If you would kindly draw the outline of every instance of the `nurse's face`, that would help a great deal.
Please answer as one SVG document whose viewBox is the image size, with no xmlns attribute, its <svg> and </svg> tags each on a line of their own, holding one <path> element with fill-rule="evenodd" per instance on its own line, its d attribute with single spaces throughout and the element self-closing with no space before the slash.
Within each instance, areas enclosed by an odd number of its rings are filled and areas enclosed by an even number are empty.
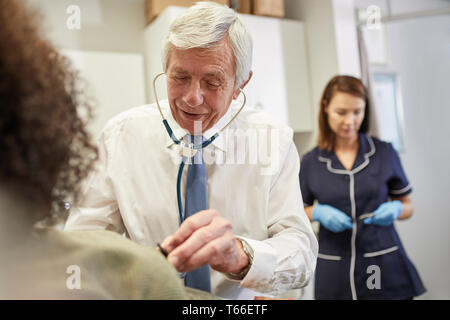
<svg viewBox="0 0 450 320">
<path fill-rule="evenodd" d="M 196 129 L 200 123 L 203 132 L 212 127 L 227 111 L 232 100 L 237 98 L 240 90 L 235 90 L 235 68 L 234 55 L 226 37 L 225 38 L 212 48 L 196 48 L 185 50 L 172 48 L 169 54 L 168 64 L 166 72 L 167 76 L 168 99 L 173 117 L 178 124 L 183 128 L 194 134 L 194 122 L 198 122 Z"/>
<path fill-rule="evenodd" d="M 365 102 L 362 98 L 343 92 L 336 92 L 333 96 L 329 104 L 325 109 L 328 116 L 328 122 L 331 129 L 339 139 L 353 139 L 357 137 L 358 131 L 363 121 L 365 113 Z"/>
</svg>

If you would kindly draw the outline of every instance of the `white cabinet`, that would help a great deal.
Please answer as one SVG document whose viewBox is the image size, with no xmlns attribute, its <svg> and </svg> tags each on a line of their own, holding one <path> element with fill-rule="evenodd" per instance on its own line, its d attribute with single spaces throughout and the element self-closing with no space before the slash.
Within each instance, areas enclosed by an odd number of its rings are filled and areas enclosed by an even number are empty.
<svg viewBox="0 0 450 320">
<path fill-rule="evenodd" d="M 253 56 L 253 78 L 249 83 L 247 89 L 249 102 L 256 106 L 260 106 L 278 120 L 290 125 L 297 132 L 312 131 L 312 109 L 308 76 L 308 67 L 306 53 L 304 23 L 291 20 L 271 18 L 249 15 L 241 15 L 245 24 L 252 35 L 254 47 Z"/>
<path fill-rule="evenodd" d="M 313 131 L 312 117 L 312 110 L 306 53 L 304 23 L 297 21 L 241 14 L 241 17 L 252 36 L 254 45 L 253 56 L 253 77 L 245 89 L 249 105 L 261 108 L 272 115 L 274 119 L 287 124 L 297 132 Z M 149 83 L 148 87 L 150 100 L 153 102 L 152 82 L 155 75 L 163 71 L 161 59 L 162 46 L 170 24 L 186 8 L 174 7 L 168 7 L 155 21 L 146 28 L 145 35 L 147 72 Z M 165 80 L 158 80 L 158 98 L 167 98 Z"/>
</svg>

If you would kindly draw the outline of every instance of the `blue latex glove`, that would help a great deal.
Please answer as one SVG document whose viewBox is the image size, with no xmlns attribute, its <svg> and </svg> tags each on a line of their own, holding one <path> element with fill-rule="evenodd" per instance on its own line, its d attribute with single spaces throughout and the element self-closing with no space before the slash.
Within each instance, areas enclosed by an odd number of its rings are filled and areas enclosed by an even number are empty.
<svg viewBox="0 0 450 320">
<path fill-rule="evenodd" d="M 319 221 L 323 227 L 335 233 L 344 231 L 344 230 L 353 228 L 352 219 L 347 215 L 343 212 L 331 206 L 322 204 L 317 204 L 313 210 L 312 217 L 314 221 Z"/>
<path fill-rule="evenodd" d="M 392 224 L 400 215 L 402 210 L 402 203 L 398 200 L 393 200 L 395 201 L 386 202 L 381 205 L 373 212 L 374 214 L 373 216 L 363 220 L 365 224 L 374 224 L 382 226 L 388 226 Z"/>
</svg>

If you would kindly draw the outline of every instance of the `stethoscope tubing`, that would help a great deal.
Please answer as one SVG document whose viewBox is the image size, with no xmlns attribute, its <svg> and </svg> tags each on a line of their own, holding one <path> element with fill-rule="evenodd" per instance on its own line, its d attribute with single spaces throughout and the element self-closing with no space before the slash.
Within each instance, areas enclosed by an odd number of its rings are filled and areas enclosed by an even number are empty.
<svg viewBox="0 0 450 320">
<path fill-rule="evenodd" d="M 244 99 L 242 106 L 229 122 L 220 130 L 215 134 L 201 144 L 195 145 L 196 144 L 184 145 L 187 147 L 191 147 L 192 149 L 199 150 L 205 148 L 215 140 L 219 135 L 222 132 L 233 122 L 246 105 L 246 95 L 240 87 L 239 90 L 243 95 Z M 181 141 L 177 139 L 164 115 L 160 106 L 156 88 L 156 82 L 159 77 L 166 74 L 164 73 L 160 73 L 156 75 L 153 81 L 153 93 L 155 98 L 156 104 L 162 118 L 163 124 L 169 136 L 176 145 L 181 145 Z M 177 176 L 177 201 L 178 209 L 179 213 L 180 225 L 184 222 L 183 205 L 181 197 L 181 184 L 182 176 L 186 161 L 189 159 L 183 155 L 181 161 Z"/>
</svg>

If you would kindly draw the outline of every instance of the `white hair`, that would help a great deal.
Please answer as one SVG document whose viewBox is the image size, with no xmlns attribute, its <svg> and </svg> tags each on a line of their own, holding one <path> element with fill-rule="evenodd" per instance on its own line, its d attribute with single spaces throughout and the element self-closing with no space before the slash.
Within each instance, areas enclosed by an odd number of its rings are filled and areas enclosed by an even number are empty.
<svg viewBox="0 0 450 320">
<path fill-rule="evenodd" d="M 223 39 L 227 32 L 229 37 L 230 43 L 234 56 L 236 68 L 236 88 L 240 87 L 249 77 L 252 61 L 252 38 L 241 20 L 233 9 L 217 3 L 204 1 L 198 2 L 183 13 L 171 24 L 168 35 L 166 38 L 162 54 L 163 70 L 166 71 L 170 50 L 173 47 L 184 50 L 195 48 L 207 48 L 212 47 Z"/>
</svg>

